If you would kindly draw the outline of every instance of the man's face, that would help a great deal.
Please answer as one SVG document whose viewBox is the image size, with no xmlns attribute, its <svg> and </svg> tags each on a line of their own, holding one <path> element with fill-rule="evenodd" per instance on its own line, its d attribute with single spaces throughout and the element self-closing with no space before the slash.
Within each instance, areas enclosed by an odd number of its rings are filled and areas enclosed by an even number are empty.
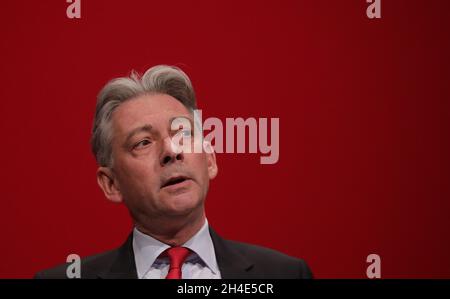
<svg viewBox="0 0 450 299">
<path fill-rule="evenodd" d="M 124 201 L 134 218 L 152 217 L 183 216 L 196 211 L 203 210 L 204 202 L 208 190 L 209 180 L 214 178 L 217 173 L 217 168 L 214 154 L 202 153 L 175 153 L 172 143 L 172 137 L 178 134 L 186 134 L 193 133 L 193 116 L 184 105 L 171 96 L 163 94 L 144 95 L 125 102 L 113 112 L 111 125 L 113 134 L 112 147 L 113 167 L 106 172 L 113 183 L 108 193 L 98 180 L 109 199 L 116 202 Z M 179 117 L 188 118 L 191 122 L 192 131 L 171 128 L 172 120 Z M 201 142 L 200 138 L 192 138 L 192 142 Z M 105 168 L 100 166 L 98 174 Z"/>
</svg>

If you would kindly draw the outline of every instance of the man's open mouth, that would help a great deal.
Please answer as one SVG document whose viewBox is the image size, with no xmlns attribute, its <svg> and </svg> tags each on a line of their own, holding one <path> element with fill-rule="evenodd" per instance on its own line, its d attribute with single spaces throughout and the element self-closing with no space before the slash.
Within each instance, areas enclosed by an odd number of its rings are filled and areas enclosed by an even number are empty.
<svg viewBox="0 0 450 299">
<path fill-rule="evenodd" d="M 177 176 L 175 177 L 169 178 L 166 182 L 162 184 L 161 188 L 165 188 L 166 187 L 176 185 L 185 182 L 187 180 L 189 180 L 189 178 L 182 176 Z"/>
</svg>

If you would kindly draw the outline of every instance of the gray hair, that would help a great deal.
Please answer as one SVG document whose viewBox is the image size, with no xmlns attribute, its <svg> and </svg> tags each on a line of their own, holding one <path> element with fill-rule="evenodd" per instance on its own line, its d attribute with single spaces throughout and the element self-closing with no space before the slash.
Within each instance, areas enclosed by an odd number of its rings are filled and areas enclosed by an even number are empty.
<svg viewBox="0 0 450 299">
<path fill-rule="evenodd" d="M 158 93 L 170 95 L 182 103 L 188 110 L 193 111 L 196 109 L 196 102 L 195 93 L 191 82 L 188 76 L 178 67 L 163 65 L 159 65 L 149 68 L 141 77 L 136 71 L 132 71 L 129 77 L 124 77 L 113 79 L 106 84 L 98 94 L 95 114 L 91 139 L 91 145 L 92 151 L 97 161 L 100 166 L 112 166 L 112 136 L 111 119 L 113 111 L 124 102 L 145 94 L 156 94 Z"/>
</svg>

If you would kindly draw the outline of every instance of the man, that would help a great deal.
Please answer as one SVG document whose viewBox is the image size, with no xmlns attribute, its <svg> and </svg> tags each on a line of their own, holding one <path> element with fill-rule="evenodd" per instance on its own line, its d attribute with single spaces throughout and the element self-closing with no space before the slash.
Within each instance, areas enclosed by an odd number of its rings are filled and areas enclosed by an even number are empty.
<svg viewBox="0 0 450 299">
<path fill-rule="evenodd" d="M 142 77 L 133 72 L 130 77 L 112 80 L 102 90 L 98 96 L 91 143 L 93 152 L 99 165 L 97 172 L 97 182 L 110 202 L 126 204 L 135 226 L 127 240 L 120 248 L 83 259 L 81 263 L 81 278 L 299 278 L 312 278 L 311 272 L 304 261 L 266 248 L 225 240 L 218 236 L 209 225 L 205 215 L 205 202 L 210 180 L 216 177 L 218 169 L 214 152 L 209 144 L 191 129 L 174 126 L 174 120 L 186 119 L 194 129 L 196 102 L 193 87 L 187 75 L 179 68 L 161 65 L 149 69 Z M 65 278 L 67 265 L 37 273 L 36 278 Z M 188 148 L 201 143 L 200 151 L 179 150 L 181 144 L 173 141 L 179 136 L 194 136 L 194 138 L 177 138 L 182 141 L 189 140 Z"/>
</svg>

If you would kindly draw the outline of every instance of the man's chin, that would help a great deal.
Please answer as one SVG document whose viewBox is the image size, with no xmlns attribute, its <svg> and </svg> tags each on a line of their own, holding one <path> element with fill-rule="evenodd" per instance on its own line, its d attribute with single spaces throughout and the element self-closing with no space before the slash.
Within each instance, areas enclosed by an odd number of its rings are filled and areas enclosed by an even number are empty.
<svg viewBox="0 0 450 299">
<path fill-rule="evenodd" d="M 201 204 L 200 200 L 194 198 L 189 194 L 180 194 L 176 195 L 172 195 L 164 198 L 161 201 L 164 206 L 165 213 L 169 216 L 186 216 L 190 214 L 196 210 Z"/>
</svg>

